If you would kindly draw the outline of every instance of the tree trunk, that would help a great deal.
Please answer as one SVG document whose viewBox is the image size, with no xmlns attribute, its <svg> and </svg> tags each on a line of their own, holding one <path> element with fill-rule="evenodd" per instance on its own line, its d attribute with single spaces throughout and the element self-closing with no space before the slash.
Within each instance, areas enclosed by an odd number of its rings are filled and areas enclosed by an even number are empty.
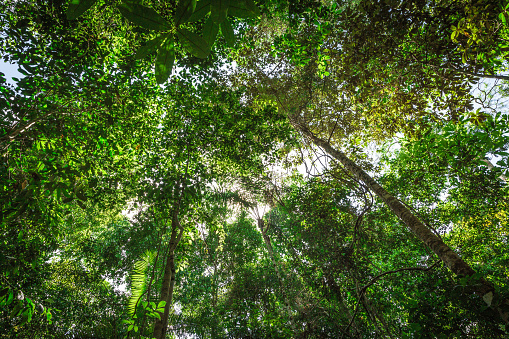
<svg viewBox="0 0 509 339">
<path fill-rule="evenodd" d="M 173 293 L 175 281 L 175 249 L 182 237 L 183 229 L 178 220 L 178 208 L 173 212 L 172 225 L 172 232 L 170 240 L 168 255 L 167 257 L 160 296 L 160 300 L 166 302 L 164 312 L 159 312 L 160 319 L 157 319 L 154 328 L 153 337 L 157 339 L 164 339 L 167 328 L 170 309 L 172 302 Z"/>
<path fill-rule="evenodd" d="M 283 282 L 282 275 L 280 271 L 279 266 L 276 261 L 273 251 L 272 245 L 271 244 L 270 239 L 266 233 L 265 223 L 262 219 L 258 219 L 258 227 L 261 233 L 265 243 L 270 258 L 272 262 L 279 280 L 282 284 Z"/>
<path fill-rule="evenodd" d="M 316 145 L 322 148 L 332 157 L 337 160 L 360 181 L 361 181 L 383 201 L 417 237 L 421 241 L 427 245 L 444 263 L 452 272 L 461 277 L 469 277 L 475 274 L 475 271 L 464 261 L 436 235 L 427 227 L 407 208 L 396 198 L 389 193 L 382 187 L 361 168 L 351 160 L 343 153 L 333 148 L 330 143 L 317 137 L 311 132 L 306 124 L 302 123 L 299 116 L 294 115 L 289 117 L 293 126 L 300 131 Z M 509 300 L 503 299 L 498 303 L 501 307 L 492 304 L 495 294 L 494 286 L 489 282 L 482 278 L 475 285 L 470 287 L 478 295 L 491 307 L 495 308 L 504 322 L 508 324 L 509 312 Z"/>
</svg>

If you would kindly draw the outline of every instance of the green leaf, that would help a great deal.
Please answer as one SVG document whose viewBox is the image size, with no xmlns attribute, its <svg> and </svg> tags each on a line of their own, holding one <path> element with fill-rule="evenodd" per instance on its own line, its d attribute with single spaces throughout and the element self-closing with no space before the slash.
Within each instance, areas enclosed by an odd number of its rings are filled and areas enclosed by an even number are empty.
<svg viewBox="0 0 509 339">
<path fill-rule="evenodd" d="M 219 25 L 214 22 L 210 17 L 205 23 L 203 27 L 203 37 L 210 47 L 211 46 L 212 46 L 215 40 L 219 30 Z"/>
<path fill-rule="evenodd" d="M 52 315 L 50 311 L 48 309 L 46 312 L 46 318 L 49 324 L 51 324 L 52 323 L 51 318 L 52 320 Z"/>
<path fill-rule="evenodd" d="M 230 5 L 228 10 L 228 14 L 236 17 L 243 18 L 257 17 L 261 15 L 260 11 L 256 5 L 252 0 L 241 0 L 237 1 L 233 1 Z"/>
<path fill-rule="evenodd" d="M 131 294 L 128 303 L 128 312 L 133 318 L 137 318 L 136 317 L 135 313 L 138 302 L 141 298 L 145 292 L 146 288 L 146 272 L 149 266 L 153 261 L 155 257 L 154 252 L 147 250 L 140 260 L 135 262 L 134 269 L 134 273 L 132 277 Z"/>
<path fill-rule="evenodd" d="M 257 17 L 261 15 L 261 13 L 259 9 L 256 4 L 255 4 L 253 0 L 244 0 L 248 9 Z"/>
<path fill-rule="evenodd" d="M 22 313 L 21 324 L 22 325 L 27 324 L 25 323 L 29 322 L 29 313 L 25 311 L 25 312 Z"/>
<path fill-rule="evenodd" d="M 165 35 L 161 35 L 147 42 L 145 46 L 141 46 L 137 51 L 135 55 L 135 59 L 138 60 L 143 59 L 147 56 L 152 52 L 157 50 L 160 46 L 164 39 Z"/>
<path fill-rule="evenodd" d="M 21 302 L 19 302 L 14 308 L 11 313 L 10 316 L 11 318 L 16 317 L 20 314 L 23 308 Z"/>
<path fill-rule="evenodd" d="M 230 47 L 234 47 L 235 41 L 235 39 L 233 29 L 229 21 L 228 20 L 224 20 L 221 24 L 221 30 L 222 34 L 226 40 L 228 46 Z"/>
<path fill-rule="evenodd" d="M 181 24 L 187 21 L 191 16 L 195 10 L 196 6 L 196 0 L 180 0 L 177 7 L 174 18 L 175 24 L 177 27 Z"/>
<path fill-rule="evenodd" d="M 505 13 L 501 13 L 500 12 L 499 17 L 505 26 L 506 22 L 506 18 L 504 14 Z"/>
<path fill-rule="evenodd" d="M 186 29 L 177 29 L 177 35 L 183 47 L 193 55 L 199 58 L 206 58 L 210 52 L 210 48 L 205 39 L 201 37 L 197 34 L 190 31 Z"/>
<path fill-rule="evenodd" d="M 164 308 L 166 304 L 166 301 L 160 301 L 157 305 L 158 310 L 160 308 Z"/>
<path fill-rule="evenodd" d="M 174 40 L 173 35 L 169 35 L 159 49 L 156 59 L 155 66 L 155 74 L 157 82 L 160 84 L 164 83 L 167 80 L 171 73 L 175 59 L 174 46 Z"/>
<path fill-rule="evenodd" d="M 205 17 L 211 10 L 210 6 L 211 4 L 211 0 L 204 0 L 197 2 L 195 10 L 191 16 L 188 20 L 188 22 L 195 22 Z"/>
<path fill-rule="evenodd" d="M 119 10 L 124 17 L 133 23 L 147 29 L 163 31 L 172 30 L 172 25 L 157 13 L 154 9 L 130 2 L 126 2 L 118 6 Z"/>
<path fill-rule="evenodd" d="M 211 3 L 211 14 L 210 18 L 216 23 L 219 24 L 225 20 L 228 12 L 228 9 L 230 1 L 228 0 L 212 0 Z"/>
<path fill-rule="evenodd" d="M 71 1 L 68 8 L 66 12 L 67 19 L 69 20 L 73 20 L 77 18 L 83 14 L 90 8 L 95 4 L 96 0 L 71 0 Z"/>
<path fill-rule="evenodd" d="M 7 299 L 3 305 L 6 306 L 10 304 L 12 302 L 13 298 L 13 294 L 12 289 L 10 292 L 9 290 L 9 294 L 7 298 Z"/>
</svg>

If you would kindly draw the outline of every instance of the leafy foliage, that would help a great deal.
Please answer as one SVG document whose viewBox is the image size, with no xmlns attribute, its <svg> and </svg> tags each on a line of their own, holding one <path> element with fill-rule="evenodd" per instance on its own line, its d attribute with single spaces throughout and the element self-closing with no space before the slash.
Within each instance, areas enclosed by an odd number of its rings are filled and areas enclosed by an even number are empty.
<svg viewBox="0 0 509 339">
<path fill-rule="evenodd" d="M 507 337 L 508 269 L 508 135 L 506 67 L 508 7 L 506 1 L 323 1 L 181 0 L 177 1 L 7 0 L 0 4 L 0 49 L 4 61 L 15 64 L 22 77 L 9 79 L 0 71 L 0 327 L 0 337 L 99 337 L 298 338 L 441 338 L 458 337 L 501 338 Z M 455 275 L 417 232 L 411 233 L 387 205 L 388 200 L 400 202 L 423 224 L 423 229 L 451 249 L 475 274 Z M 330 149 L 343 152 L 358 168 L 332 160 Z M 377 198 L 367 187 L 384 186 L 387 195 Z M 358 179 L 359 168 L 369 179 Z M 479 293 L 479 285 L 493 289 Z"/>
<path fill-rule="evenodd" d="M 136 312 L 136 308 L 141 301 L 142 296 L 146 292 L 147 284 L 147 270 L 153 262 L 155 258 L 155 253 L 148 251 L 143 255 L 139 261 L 135 262 L 132 277 L 131 289 L 132 289 L 128 304 L 128 313 L 132 316 L 134 316 Z"/>
<path fill-rule="evenodd" d="M 144 6 L 137 0 L 131 0 L 122 2 L 118 7 L 120 13 L 129 21 L 145 29 L 164 32 L 151 40 L 146 45 L 139 48 L 136 54 L 137 59 L 144 58 L 153 51 L 157 51 L 157 57 L 155 63 L 155 75 L 158 83 L 165 83 L 172 71 L 175 52 L 175 46 L 174 41 L 176 36 L 185 51 L 198 58 L 207 58 L 214 43 L 217 32 L 216 26 L 221 25 L 221 31 L 227 41 L 229 46 L 233 47 L 235 39 L 232 27 L 226 18 L 228 14 L 243 18 L 261 15 L 253 0 L 245 0 L 239 1 L 232 5 L 229 13 L 230 2 L 223 0 L 202 0 L 198 2 L 194 0 L 180 0 L 176 7 L 172 20 L 167 20 L 152 8 Z M 67 12 L 67 19 L 72 20 L 78 18 L 94 5 L 95 0 L 71 0 Z M 203 37 L 185 27 L 187 23 L 204 20 L 208 16 L 207 25 L 204 25 Z"/>
</svg>

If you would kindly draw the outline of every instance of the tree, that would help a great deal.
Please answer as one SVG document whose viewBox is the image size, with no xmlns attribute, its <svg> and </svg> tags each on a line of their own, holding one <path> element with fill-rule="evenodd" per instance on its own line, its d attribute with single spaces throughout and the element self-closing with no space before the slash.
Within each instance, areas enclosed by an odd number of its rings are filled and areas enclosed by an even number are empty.
<svg viewBox="0 0 509 339">
<path fill-rule="evenodd" d="M 264 65 L 257 65 L 250 59 L 239 73 L 239 81 L 245 81 L 252 74 L 258 81 L 243 82 L 247 87 L 251 83 L 253 96 L 264 95 L 269 101 L 277 103 L 279 109 L 285 113 L 296 130 L 339 162 L 355 177 L 361 181 L 389 207 L 423 243 L 430 247 L 435 254 L 456 274 L 461 277 L 474 277 L 476 272 L 458 254 L 453 251 L 406 207 L 397 199 L 383 188 L 369 175 L 342 152 L 332 146 L 329 140 L 334 136 L 339 140 L 350 137 L 341 132 L 330 131 L 322 128 L 323 125 L 336 126 L 338 121 L 334 123 L 321 113 L 325 110 L 335 110 L 337 104 L 333 102 L 329 106 L 321 104 L 326 86 L 321 86 L 324 81 L 320 80 L 320 55 L 323 41 L 318 40 L 317 46 L 302 53 L 311 56 L 303 61 L 296 58 L 290 58 L 288 53 L 282 53 L 279 58 L 269 55 Z M 495 293 L 495 287 L 489 282 L 480 277 L 471 290 L 478 294 L 490 307 Z M 355 90 L 349 89 L 333 79 L 331 89 L 341 88 L 345 96 L 354 91 L 362 101 L 367 97 L 362 90 L 372 90 L 370 83 L 354 82 Z M 505 296 L 496 296 L 497 301 L 493 306 L 500 315 L 503 322 L 507 323 L 509 315 L 506 310 L 509 303 Z M 301 37 L 305 38 L 309 37 L 309 31 L 322 33 L 321 24 L 304 23 Z M 416 100 L 430 101 L 430 96 L 435 89 L 431 87 L 431 92 L 424 91 L 416 94 Z M 345 110 L 366 114 L 362 107 L 356 107 L 350 103 Z M 416 119 L 420 117 L 412 111 L 399 113 L 397 115 Z M 338 46 L 342 50 L 344 45 L 341 32 L 334 46 Z M 417 104 L 419 112 L 428 113 L 426 106 Z M 253 44 L 263 53 L 266 43 Z M 469 109 L 464 102 L 461 109 Z M 408 65 L 401 57 L 397 60 Z M 415 105 L 415 100 L 411 100 L 409 105 Z M 454 108 L 451 113 L 454 120 L 455 112 Z M 316 133 L 323 134 L 323 138 L 318 137 Z M 415 88 L 423 88 L 414 83 Z M 370 60 L 368 55 L 367 60 L 368 67 Z M 341 95 L 338 101 L 343 102 Z M 254 72 L 249 70 L 254 67 Z M 327 123 L 322 123 L 324 118 Z M 277 71 L 283 68 L 283 72 Z M 348 79 L 342 81 L 348 83 Z M 342 130 L 348 130 L 346 126 Z"/>
<path fill-rule="evenodd" d="M 485 98 L 475 98 L 482 77 L 504 81 L 507 8 L 502 2 L 380 2 L 190 1 L 124 1 L 117 3 L 90 0 L 56 1 L 9 1 L 1 5 L 0 25 L 3 38 L 0 44 L 5 60 L 17 63 L 25 77 L 10 85 L 0 76 L 2 172 L 0 264 L 3 268 L 0 286 L 1 323 L 8 335 L 57 337 L 61 333 L 83 336 L 165 337 L 195 335 L 199 337 L 367 337 L 467 336 L 502 337 L 507 325 L 506 253 L 506 222 L 507 118 Z M 388 148 L 378 164 L 363 150 L 397 142 L 397 148 Z M 504 89 L 496 84 L 483 95 L 506 97 Z M 297 166 L 310 162 L 315 171 L 300 175 Z M 115 289 L 124 283 L 129 293 Z"/>
</svg>

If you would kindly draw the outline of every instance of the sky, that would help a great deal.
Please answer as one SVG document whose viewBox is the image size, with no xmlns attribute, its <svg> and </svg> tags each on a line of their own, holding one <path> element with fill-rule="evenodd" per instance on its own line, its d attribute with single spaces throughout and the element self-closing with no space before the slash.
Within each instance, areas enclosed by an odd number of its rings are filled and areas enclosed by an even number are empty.
<svg viewBox="0 0 509 339">
<path fill-rule="evenodd" d="M 0 59 L 0 72 L 4 73 L 8 83 L 14 84 L 12 77 L 22 78 L 23 76 L 22 74 L 18 72 L 18 66 L 15 64 L 10 64 L 5 62 L 4 60 Z"/>
</svg>

